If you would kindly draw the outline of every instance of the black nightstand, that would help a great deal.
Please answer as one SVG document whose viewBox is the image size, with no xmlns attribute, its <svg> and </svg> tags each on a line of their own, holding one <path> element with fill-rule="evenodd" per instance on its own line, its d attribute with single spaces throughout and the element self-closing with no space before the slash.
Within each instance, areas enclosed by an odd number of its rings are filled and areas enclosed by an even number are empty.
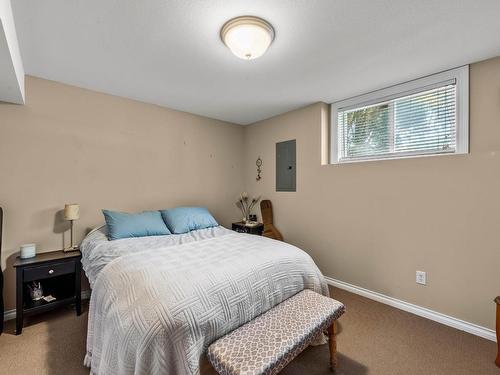
<svg viewBox="0 0 500 375">
<path fill-rule="evenodd" d="M 40 313 L 62 306 L 75 303 L 76 307 L 76 312 L 77 316 L 81 314 L 81 255 L 80 251 L 67 252 L 59 251 L 54 251 L 39 254 L 32 258 L 26 259 L 17 258 L 14 266 L 16 269 L 16 335 L 21 334 L 23 326 L 23 320 L 24 316 Z M 57 299 L 49 303 L 44 300 L 34 301 L 30 297 L 28 288 L 34 281 L 40 282 L 45 296 L 51 295 Z"/>
<path fill-rule="evenodd" d="M 232 223 L 232 230 L 233 230 L 240 233 L 245 233 L 258 235 L 262 235 L 264 226 L 262 223 L 259 223 L 255 226 L 247 226 L 242 222 L 235 222 L 237 223 Z"/>
</svg>

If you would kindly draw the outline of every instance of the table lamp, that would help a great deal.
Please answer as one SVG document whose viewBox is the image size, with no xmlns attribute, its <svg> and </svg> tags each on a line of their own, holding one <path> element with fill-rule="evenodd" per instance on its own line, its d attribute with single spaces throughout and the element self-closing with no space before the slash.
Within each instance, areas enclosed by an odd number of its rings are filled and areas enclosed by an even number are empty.
<svg viewBox="0 0 500 375">
<path fill-rule="evenodd" d="M 70 232 L 70 236 L 71 240 L 70 247 L 64 249 L 65 252 L 71 251 L 78 250 L 78 246 L 74 246 L 73 233 L 73 224 L 74 220 L 78 220 L 80 216 L 79 213 L 79 205 L 77 204 L 66 204 L 64 210 L 64 219 L 70 221 L 71 223 Z"/>
</svg>

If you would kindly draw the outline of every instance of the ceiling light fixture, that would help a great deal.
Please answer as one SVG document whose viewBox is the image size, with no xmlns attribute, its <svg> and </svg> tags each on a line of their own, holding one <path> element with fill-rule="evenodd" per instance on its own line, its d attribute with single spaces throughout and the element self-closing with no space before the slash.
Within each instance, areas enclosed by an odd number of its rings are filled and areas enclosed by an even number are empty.
<svg viewBox="0 0 500 375">
<path fill-rule="evenodd" d="M 240 16 L 232 19 L 226 22 L 223 26 L 220 33 L 221 38 L 225 45 L 239 58 L 247 60 L 251 60 L 259 57 L 263 55 L 273 41 L 275 34 L 274 29 L 270 23 L 260 18 L 252 16 Z"/>
</svg>

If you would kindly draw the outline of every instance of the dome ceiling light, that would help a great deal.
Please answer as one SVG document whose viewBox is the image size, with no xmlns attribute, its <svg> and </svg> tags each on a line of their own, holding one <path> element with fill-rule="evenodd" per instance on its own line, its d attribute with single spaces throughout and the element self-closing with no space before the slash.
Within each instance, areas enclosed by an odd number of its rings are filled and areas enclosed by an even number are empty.
<svg viewBox="0 0 500 375">
<path fill-rule="evenodd" d="M 233 54 L 242 59 L 249 60 L 255 59 L 263 55 L 273 41 L 275 36 L 274 29 L 270 23 L 260 18 L 252 16 L 242 16 L 231 19 L 224 24 L 220 32 L 221 39 L 227 47 L 231 50 Z"/>
</svg>

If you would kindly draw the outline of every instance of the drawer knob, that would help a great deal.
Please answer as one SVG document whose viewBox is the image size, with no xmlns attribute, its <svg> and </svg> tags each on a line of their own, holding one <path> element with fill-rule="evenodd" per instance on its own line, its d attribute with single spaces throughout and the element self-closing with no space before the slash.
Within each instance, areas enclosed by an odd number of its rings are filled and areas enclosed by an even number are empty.
<svg viewBox="0 0 500 375">
<path fill-rule="evenodd" d="M 51 268 L 48 272 L 49 274 L 53 274 L 54 272 L 53 268 L 52 270 Z"/>
</svg>

